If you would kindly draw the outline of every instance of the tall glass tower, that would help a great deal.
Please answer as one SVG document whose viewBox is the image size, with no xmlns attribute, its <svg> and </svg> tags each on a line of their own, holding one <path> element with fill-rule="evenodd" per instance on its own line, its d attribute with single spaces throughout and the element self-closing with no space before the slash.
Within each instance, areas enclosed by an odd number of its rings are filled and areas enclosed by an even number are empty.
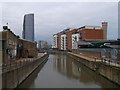
<svg viewBox="0 0 120 90">
<path fill-rule="evenodd" d="M 34 14 L 27 14 L 24 16 L 23 27 L 23 34 L 22 35 L 23 39 L 24 39 L 34 42 Z"/>
</svg>

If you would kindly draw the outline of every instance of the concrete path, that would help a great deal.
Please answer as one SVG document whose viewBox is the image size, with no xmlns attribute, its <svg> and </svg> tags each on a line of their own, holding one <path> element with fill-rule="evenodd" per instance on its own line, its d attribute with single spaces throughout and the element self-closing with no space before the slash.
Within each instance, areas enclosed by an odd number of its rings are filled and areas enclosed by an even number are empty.
<svg viewBox="0 0 120 90">
<path fill-rule="evenodd" d="M 114 62 L 108 62 L 107 60 L 105 61 L 98 59 L 95 57 L 89 57 L 81 54 L 77 54 L 70 52 L 68 52 L 68 53 L 76 56 L 84 59 L 89 61 L 96 62 L 102 62 L 106 64 L 107 65 L 118 67 L 120 67 L 120 62 L 119 64 Z"/>
</svg>

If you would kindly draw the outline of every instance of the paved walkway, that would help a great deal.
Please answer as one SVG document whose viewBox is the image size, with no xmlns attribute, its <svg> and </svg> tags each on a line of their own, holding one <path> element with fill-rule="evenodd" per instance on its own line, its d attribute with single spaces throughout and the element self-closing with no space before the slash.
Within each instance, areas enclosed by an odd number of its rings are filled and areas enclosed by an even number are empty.
<svg viewBox="0 0 120 90">
<path fill-rule="evenodd" d="M 0 70 L 3 70 L 3 72 L 5 72 L 5 70 L 9 69 L 10 70 L 11 69 L 12 70 L 13 68 L 15 69 L 15 68 L 18 68 L 21 67 L 21 66 L 32 62 L 39 59 L 39 58 L 43 57 L 46 53 L 38 53 L 38 56 L 36 58 L 20 58 L 20 59 L 15 60 L 9 64 L 6 65 L 1 67 Z M 4 70 L 3 69 L 4 69 Z"/>
<path fill-rule="evenodd" d="M 106 64 L 107 65 L 118 67 L 120 67 L 120 62 L 119 64 L 114 62 L 108 62 L 108 60 L 104 61 L 96 58 L 97 57 L 90 57 L 86 56 L 81 53 L 82 54 L 77 54 L 70 52 L 68 52 L 68 53 L 76 56 L 84 59 L 89 61 L 96 62 L 102 62 Z"/>
<path fill-rule="evenodd" d="M 0 66 L 0 69 L 7 66 L 11 66 L 16 64 L 28 62 L 31 62 L 40 58 L 46 54 L 47 53 L 38 53 L 38 56 L 35 58 L 22 58 L 15 60 L 11 60 L 11 62 L 8 62 L 10 63 L 4 66 Z"/>
<path fill-rule="evenodd" d="M 44 53 L 38 53 L 38 54 L 37 58 L 21 58 L 15 61 L 16 62 L 20 62 L 29 61 L 33 61 L 40 58 L 46 54 Z"/>
</svg>

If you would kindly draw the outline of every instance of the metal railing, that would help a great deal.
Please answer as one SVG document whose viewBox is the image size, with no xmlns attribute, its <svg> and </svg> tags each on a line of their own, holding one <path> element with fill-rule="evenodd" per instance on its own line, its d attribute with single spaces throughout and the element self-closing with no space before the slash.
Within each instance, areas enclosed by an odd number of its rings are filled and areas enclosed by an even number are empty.
<svg viewBox="0 0 120 90">
<path fill-rule="evenodd" d="M 91 58 L 92 59 L 96 62 L 98 59 L 99 61 L 100 62 L 105 63 L 105 64 L 113 66 L 120 67 L 120 60 L 116 59 L 109 58 L 104 56 L 105 57 L 101 57 L 99 58 L 94 56 L 90 56 L 83 53 L 75 53 L 79 55 L 80 55 Z"/>
</svg>

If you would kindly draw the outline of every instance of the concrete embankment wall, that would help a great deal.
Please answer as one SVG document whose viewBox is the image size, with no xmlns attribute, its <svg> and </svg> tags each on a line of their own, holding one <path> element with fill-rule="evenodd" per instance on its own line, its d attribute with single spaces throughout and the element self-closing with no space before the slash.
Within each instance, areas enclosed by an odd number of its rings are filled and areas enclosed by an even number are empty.
<svg viewBox="0 0 120 90">
<path fill-rule="evenodd" d="M 32 73 L 36 70 L 38 66 L 39 66 L 44 62 L 47 60 L 48 54 L 47 54 L 43 56 L 42 57 L 37 59 L 38 60 L 30 61 L 29 61 L 21 63 L 16 64 L 16 66 L 14 66 L 3 68 L 2 81 L 2 88 L 15 88 L 19 85 L 26 79 L 27 79 L 27 76 L 28 78 L 31 74 Z"/>
<path fill-rule="evenodd" d="M 70 53 L 68 53 L 69 56 L 74 59 L 86 66 L 97 73 L 101 75 L 112 82 L 118 85 L 120 85 L 120 68 L 115 67 L 107 65 L 101 62 L 95 62 L 83 59 Z"/>
<path fill-rule="evenodd" d="M 120 68 L 119 68 L 112 66 L 106 65 L 105 63 L 101 62 L 96 62 L 87 60 L 79 57 L 71 53 L 65 52 L 59 51 L 61 52 L 57 51 L 53 51 L 48 53 L 55 54 L 63 54 L 68 55 L 75 60 L 81 63 L 90 69 L 101 75 L 110 81 L 120 86 Z"/>
<path fill-rule="evenodd" d="M 73 52 L 77 54 L 80 54 L 81 53 L 89 57 L 89 56 L 93 56 L 99 58 L 100 58 L 100 52 L 90 51 L 78 50 L 74 50 Z"/>
<path fill-rule="evenodd" d="M 75 54 L 80 54 L 80 53 L 86 56 L 90 57 L 93 56 L 91 57 L 101 58 L 101 53 L 102 49 L 99 49 L 99 51 L 95 51 L 94 49 L 94 51 L 86 50 L 74 50 L 71 52 L 77 53 Z M 106 52 L 105 54 L 106 58 L 107 58 L 111 57 L 110 52 Z"/>
</svg>

